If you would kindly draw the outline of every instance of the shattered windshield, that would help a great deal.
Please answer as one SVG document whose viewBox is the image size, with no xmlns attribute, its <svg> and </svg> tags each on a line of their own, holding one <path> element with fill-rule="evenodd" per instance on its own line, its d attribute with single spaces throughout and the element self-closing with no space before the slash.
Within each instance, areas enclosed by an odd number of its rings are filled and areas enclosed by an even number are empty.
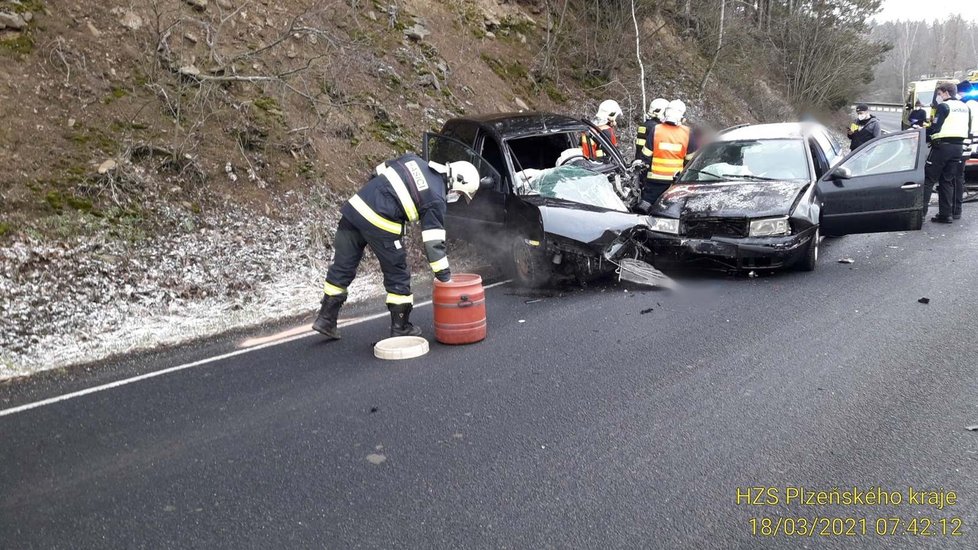
<svg viewBox="0 0 978 550">
<path fill-rule="evenodd" d="M 524 185 L 523 194 L 534 195 L 550 198 L 555 198 L 616 211 L 627 212 L 627 208 L 615 191 L 607 176 L 595 173 L 586 169 L 575 166 L 568 165 L 539 171 L 533 170 L 527 170 L 523 172 L 533 172 L 523 177 Z"/>
<path fill-rule="evenodd" d="M 772 181 L 805 180 L 809 178 L 809 169 L 804 141 L 800 139 L 769 139 L 763 140 L 719 141 L 705 146 L 683 172 L 679 182 L 686 183 L 705 183 L 725 181 Z"/>
</svg>

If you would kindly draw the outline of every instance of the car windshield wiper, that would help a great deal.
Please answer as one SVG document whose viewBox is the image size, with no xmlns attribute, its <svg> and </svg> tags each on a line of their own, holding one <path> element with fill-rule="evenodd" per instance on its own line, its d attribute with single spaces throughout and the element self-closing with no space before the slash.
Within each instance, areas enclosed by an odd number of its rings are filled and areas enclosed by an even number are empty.
<svg viewBox="0 0 978 550">
<path fill-rule="evenodd" d="M 774 178 L 768 177 L 749 174 L 724 174 L 721 176 L 728 178 L 738 178 L 750 180 L 755 181 L 781 181 L 785 179 L 798 179 L 796 178 Z"/>
<path fill-rule="evenodd" d="M 687 169 L 686 171 L 687 173 L 691 172 L 705 175 L 719 179 L 721 179 L 725 176 L 720 175 L 707 171 L 696 169 Z"/>
</svg>

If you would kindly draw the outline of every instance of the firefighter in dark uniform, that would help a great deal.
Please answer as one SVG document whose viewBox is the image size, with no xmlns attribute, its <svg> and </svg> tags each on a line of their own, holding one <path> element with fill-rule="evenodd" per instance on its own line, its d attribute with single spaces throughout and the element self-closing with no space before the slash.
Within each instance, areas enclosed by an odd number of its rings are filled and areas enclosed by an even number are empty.
<svg viewBox="0 0 978 550">
<path fill-rule="evenodd" d="M 479 172 L 471 163 L 462 161 L 444 165 L 427 162 L 417 155 L 408 154 L 378 166 L 374 177 L 342 206 L 340 220 L 333 245 L 334 257 L 327 274 L 320 312 L 312 327 L 330 340 L 340 339 L 337 329 L 338 313 L 347 296 L 347 288 L 354 279 L 365 248 L 369 246 L 378 259 L 383 273 L 388 307 L 391 313 L 391 336 L 418 336 L 422 331 L 411 324 L 409 318 L 413 305 L 406 251 L 402 240 L 407 222 L 420 222 L 427 258 L 436 278 L 444 282 L 452 280 L 446 252 L 444 221 L 447 202 L 457 200 L 461 194 L 469 201 L 479 188 Z"/>
<path fill-rule="evenodd" d="M 664 111 L 670 102 L 663 98 L 656 98 L 650 103 L 645 121 L 638 126 L 636 138 L 635 160 L 643 159 L 647 165 L 650 159 L 644 159 L 643 150 L 646 146 L 648 137 L 656 126 L 661 123 Z"/>
<path fill-rule="evenodd" d="M 927 129 L 928 140 L 931 144 L 931 150 L 927 160 L 925 172 L 926 176 L 924 208 L 925 213 L 928 206 L 934 184 L 938 183 L 939 210 L 937 215 L 931 218 L 931 222 L 948 224 L 952 223 L 954 203 L 955 186 L 962 158 L 962 152 L 970 130 L 970 110 L 964 103 L 956 99 L 957 87 L 955 83 L 945 82 L 938 85 L 936 94 L 941 103 L 937 106 L 933 123 Z"/>
<path fill-rule="evenodd" d="M 641 153 L 649 168 L 643 187 L 641 200 L 636 209 L 641 213 L 647 214 L 658 199 L 672 184 L 676 174 L 682 170 L 698 147 L 689 127 L 682 124 L 686 111 L 686 105 L 680 100 L 672 100 L 664 111 L 663 122 L 655 126 L 649 133 L 648 140 Z"/>
</svg>

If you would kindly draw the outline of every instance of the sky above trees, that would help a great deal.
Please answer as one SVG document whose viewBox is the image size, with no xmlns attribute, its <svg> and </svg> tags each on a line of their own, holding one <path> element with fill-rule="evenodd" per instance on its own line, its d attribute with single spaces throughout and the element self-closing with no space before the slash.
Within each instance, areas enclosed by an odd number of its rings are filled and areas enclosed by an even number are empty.
<svg viewBox="0 0 978 550">
<path fill-rule="evenodd" d="M 930 20 L 937 19 L 941 20 L 949 16 L 958 15 L 967 20 L 978 21 L 978 2 L 973 0 L 930 2 L 923 2 L 919 0 L 884 0 L 882 12 L 874 18 L 879 22 L 901 20 Z"/>
</svg>

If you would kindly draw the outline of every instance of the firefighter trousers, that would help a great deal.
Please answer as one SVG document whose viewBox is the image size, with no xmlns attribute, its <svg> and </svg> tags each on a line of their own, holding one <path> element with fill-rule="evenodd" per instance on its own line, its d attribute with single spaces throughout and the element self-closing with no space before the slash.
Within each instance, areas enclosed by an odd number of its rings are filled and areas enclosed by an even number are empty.
<svg viewBox="0 0 978 550">
<path fill-rule="evenodd" d="M 334 256 L 326 277 L 325 294 L 330 295 L 345 295 L 348 287 L 355 277 L 366 247 L 368 246 L 378 259 L 383 273 L 385 289 L 388 293 L 387 300 L 388 304 L 411 304 L 410 274 L 407 264 L 407 255 L 400 236 L 379 230 L 361 230 L 344 216 L 340 221 L 333 244 Z"/>
</svg>

